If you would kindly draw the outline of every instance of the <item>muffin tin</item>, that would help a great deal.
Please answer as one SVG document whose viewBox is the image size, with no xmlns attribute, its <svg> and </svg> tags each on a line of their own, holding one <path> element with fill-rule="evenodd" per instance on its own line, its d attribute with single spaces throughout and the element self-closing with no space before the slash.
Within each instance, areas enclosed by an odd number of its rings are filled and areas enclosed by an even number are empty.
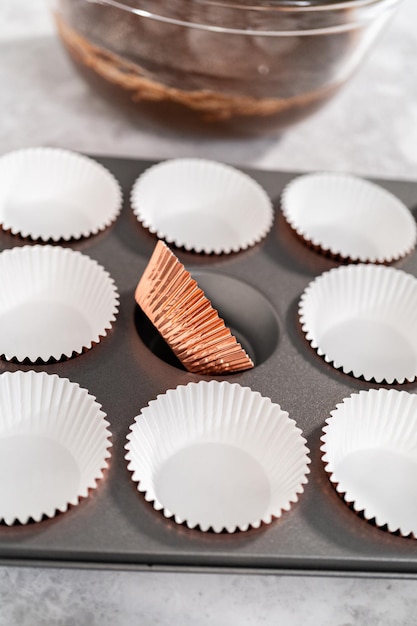
<svg viewBox="0 0 417 626">
<path fill-rule="evenodd" d="M 175 248 L 175 252 L 256 364 L 253 369 L 236 374 L 214 377 L 255 390 L 281 407 L 298 426 L 307 440 L 311 461 L 309 479 L 298 501 L 278 519 L 243 532 L 224 533 L 204 532 L 166 518 L 139 493 L 127 466 L 125 444 L 136 415 L 160 394 L 186 384 L 214 378 L 185 372 L 134 301 L 135 289 L 156 245 L 156 237 L 138 222 L 130 206 L 129 193 L 138 175 L 153 164 L 149 161 L 109 158 L 96 158 L 120 181 L 126 201 L 118 218 L 110 227 L 92 237 L 66 242 L 62 245 L 92 257 L 111 274 L 120 295 L 120 309 L 111 330 L 92 348 L 71 359 L 43 364 L 2 360 L 2 371 L 33 370 L 55 374 L 78 384 L 96 398 L 108 418 L 113 452 L 97 488 L 76 506 L 41 522 L 0 526 L 0 558 L 3 563 L 47 565 L 229 571 L 347 573 L 382 575 L 417 575 L 417 541 L 380 528 L 345 503 L 329 479 L 322 459 L 321 436 L 330 412 L 350 394 L 383 387 L 416 392 L 417 383 L 386 385 L 354 377 L 326 362 L 308 343 L 299 322 L 298 309 L 301 294 L 316 276 L 341 264 L 307 246 L 288 225 L 280 210 L 280 194 L 297 173 L 247 170 L 265 188 L 274 203 L 275 221 L 267 237 L 250 249 L 227 255 L 203 255 Z M 413 210 L 417 204 L 417 184 L 410 181 L 377 181 Z M 28 241 L 4 231 L 0 233 L 0 249 L 28 245 Z M 415 251 L 394 265 L 398 268 L 417 276 L 417 259 Z"/>
</svg>

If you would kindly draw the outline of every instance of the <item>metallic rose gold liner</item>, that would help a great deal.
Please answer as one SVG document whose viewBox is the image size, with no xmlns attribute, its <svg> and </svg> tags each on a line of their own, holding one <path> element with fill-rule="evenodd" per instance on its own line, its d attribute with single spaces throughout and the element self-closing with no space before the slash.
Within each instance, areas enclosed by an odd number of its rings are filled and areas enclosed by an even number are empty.
<svg viewBox="0 0 417 626">
<path fill-rule="evenodd" d="M 194 373 L 215 374 L 240 371 L 252 368 L 254 364 L 220 317 L 196 282 L 164 242 L 159 240 L 135 291 L 135 300 L 166 341 L 187 370 Z"/>
</svg>

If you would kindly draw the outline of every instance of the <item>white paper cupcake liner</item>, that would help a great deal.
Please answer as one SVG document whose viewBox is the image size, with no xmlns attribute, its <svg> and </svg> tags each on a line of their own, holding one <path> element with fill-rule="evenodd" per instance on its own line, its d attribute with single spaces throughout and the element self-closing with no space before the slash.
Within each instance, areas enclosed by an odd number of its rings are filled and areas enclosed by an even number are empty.
<svg viewBox="0 0 417 626">
<path fill-rule="evenodd" d="M 7 359 L 27 360 L 31 361 L 68 358 L 90 348 L 108 333 L 115 319 L 118 309 L 118 294 L 114 282 L 106 270 L 94 260 L 76 251 L 47 245 L 15 247 L 0 253 L 0 354 Z"/>
<path fill-rule="evenodd" d="M 402 535 L 417 537 L 417 484 L 415 479 L 417 463 L 417 396 L 403 391 L 379 389 L 354 393 L 335 408 L 323 429 L 323 460 L 330 479 L 337 490 L 356 512 L 362 513 L 366 520 L 373 520 L 378 527 L 386 527 L 391 532 L 398 532 Z"/>
<path fill-rule="evenodd" d="M 313 173 L 300 176 L 292 180 L 283 191 L 281 201 L 282 211 L 289 224 L 306 242 L 336 256 L 356 262 L 390 263 L 410 253 L 416 244 L 417 234 L 417 227 L 411 211 L 394 195 L 380 186 L 355 176 L 335 173 Z"/>
<path fill-rule="evenodd" d="M 157 397 L 137 416 L 128 436 L 126 460 L 140 491 L 144 493 L 145 500 L 150 502 L 167 517 L 173 517 L 178 524 L 184 523 L 190 528 L 198 527 L 203 531 L 247 531 L 250 527 L 257 528 L 263 523 L 267 524 L 290 509 L 304 489 L 309 471 L 309 453 L 300 429 L 277 404 L 246 387 L 226 382 L 202 381 L 177 388 Z"/>
<path fill-rule="evenodd" d="M 67 240 L 90 236 L 103 230 L 113 222 L 120 212 L 122 204 L 122 192 L 117 180 L 107 169 L 92 159 L 77 153 L 61 149 L 40 147 L 14 151 L 5 155 L 0 158 L 0 222 L 4 229 L 25 237 L 47 241 Z"/>
<path fill-rule="evenodd" d="M 81 498 L 86 498 L 91 490 L 97 488 L 97 481 L 103 477 L 103 471 L 108 465 L 111 447 L 109 425 L 100 406 L 86 390 L 66 379 L 40 372 L 6 372 L 0 375 L 0 520 L 9 525 L 18 522 L 24 524 L 32 520 L 38 523 L 44 516 L 53 518 L 59 511 L 64 512 L 72 505 L 77 505 Z"/>
<path fill-rule="evenodd" d="M 368 381 L 373 379 L 378 383 L 385 381 L 390 384 L 414 381 L 417 375 L 417 279 L 404 271 L 384 266 L 359 264 L 338 267 L 326 272 L 311 282 L 302 294 L 299 307 L 300 322 L 307 339 L 315 350 L 329 363 L 356 377 L 362 377 Z"/>
<path fill-rule="evenodd" d="M 266 192 L 256 181 L 246 174 L 226 164 L 200 159 L 172 159 L 160 163 L 151 167 L 138 177 L 131 191 L 131 204 L 135 215 L 143 225 L 160 238 L 179 247 L 198 252 L 221 254 L 235 252 L 246 249 L 263 239 L 271 228 L 273 221 L 272 203 Z"/>
</svg>

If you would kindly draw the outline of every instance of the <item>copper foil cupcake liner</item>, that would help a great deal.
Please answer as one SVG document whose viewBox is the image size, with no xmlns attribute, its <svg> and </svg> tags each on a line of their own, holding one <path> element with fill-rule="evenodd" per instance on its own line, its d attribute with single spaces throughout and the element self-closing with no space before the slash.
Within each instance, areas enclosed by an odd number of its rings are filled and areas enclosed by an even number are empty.
<svg viewBox="0 0 417 626">
<path fill-rule="evenodd" d="M 191 372 L 202 374 L 218 374 L 241 371 L 252 368 L 254 363 L 227 327 L 196 282 L 164 242 L 159 241 L 136 289 L 135 298 L 137 303 L 154 325 L 186 369 Z"/>
</svg>

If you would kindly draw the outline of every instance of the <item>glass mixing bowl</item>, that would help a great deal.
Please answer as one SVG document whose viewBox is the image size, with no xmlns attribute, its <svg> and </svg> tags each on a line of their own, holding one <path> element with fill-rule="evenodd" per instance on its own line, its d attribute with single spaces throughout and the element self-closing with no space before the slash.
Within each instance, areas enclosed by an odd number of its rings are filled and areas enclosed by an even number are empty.
<svg viewBox="0 0 417 626">
<path fill-rule="evenodd" d="M 329 0 L 207 0 L 54 0 L 54 12 L 59 35 L 71 57 L 85 77 L 114 98 L 136 105 L 143 111 L 171 123 L 198 122 L 211 126 L 231 126 L 246 130 L 273 126 L 285 127 L 309 115 L 323 105 L 347 80 L 358 66 L 401 0 L 344 0 L 336 2 Z"/>
</svg>

